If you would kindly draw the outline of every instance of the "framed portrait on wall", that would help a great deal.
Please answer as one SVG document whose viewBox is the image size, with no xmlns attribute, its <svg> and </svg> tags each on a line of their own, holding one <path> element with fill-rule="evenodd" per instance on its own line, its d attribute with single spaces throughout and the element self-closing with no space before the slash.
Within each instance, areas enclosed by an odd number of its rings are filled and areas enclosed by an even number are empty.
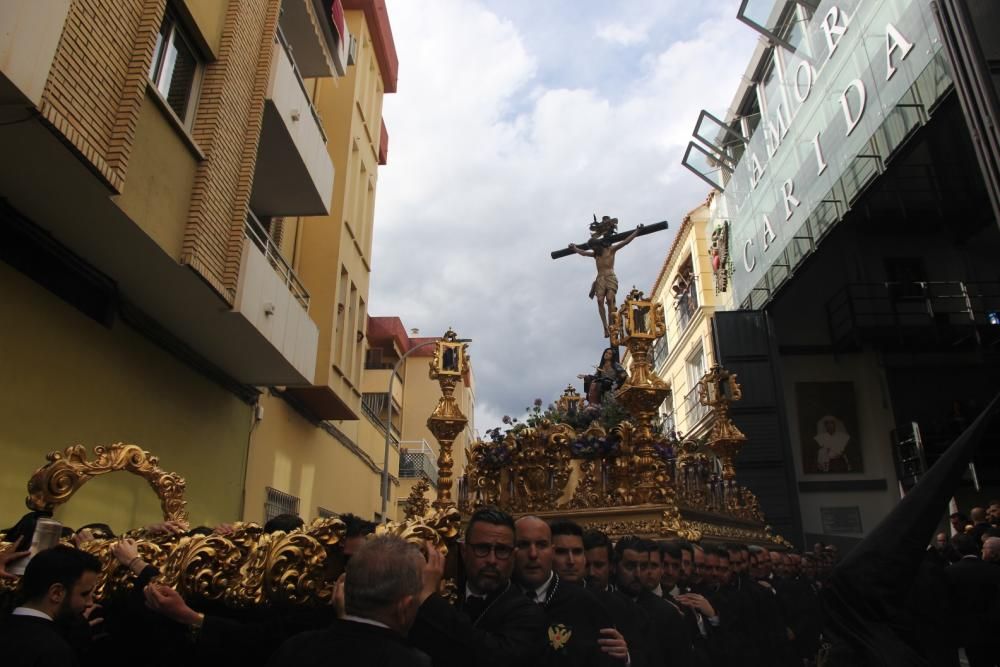
<svg viewBox="0 0 1000 667">
<path fill-rule="evenodd" d="M 863 472 L 862 447 L 853 382 L 802 382 L 795 385 L 803 474 L 838 474 Z"/>
</svg>

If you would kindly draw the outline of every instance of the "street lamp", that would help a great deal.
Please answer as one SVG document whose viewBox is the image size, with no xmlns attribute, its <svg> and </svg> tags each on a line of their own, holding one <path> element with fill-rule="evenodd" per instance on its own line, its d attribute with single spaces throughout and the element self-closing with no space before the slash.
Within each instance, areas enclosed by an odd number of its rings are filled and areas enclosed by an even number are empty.
<svg viewBox="0 0 1000 667">
<path fill-rule="evenodd" d="M 389 456 L 391 436 L 392 405 L 394 380 L 399 369 L 409 355 L 418 350 L 438 343 L 440 339 L 434 339 L 419 344 L 409 349 L 397 360 L 390 375 L 387 396 L 387 415 L 384 425 L 385 434 L 383 463 L 381 479 L 381 513 L 383 521 L 388 521 L 387 511 L 389 496 Z M 471 342 L 471 339 L 457 339 L 453 342 L 466 343 Z"/>
</svg>

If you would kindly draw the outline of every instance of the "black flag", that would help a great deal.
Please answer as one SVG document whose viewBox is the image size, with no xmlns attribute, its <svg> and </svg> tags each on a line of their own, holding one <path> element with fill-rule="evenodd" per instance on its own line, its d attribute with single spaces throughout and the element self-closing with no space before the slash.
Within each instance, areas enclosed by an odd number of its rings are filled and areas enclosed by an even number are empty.
<svg viewBox="0 0 1000 667">
<path fill-rule="evenodd" d="M 990 433 L 1000 411 L 999 394 L 962 435 L 958 438 L 893 510 L 832 572 L 829 585 L 823 592 L 827 631 L 834 640 L 835 651 L 838 643 L 855 655 L 845 664 L 887 667 L 928 665 L 927 658 L 903 639 L 893 626 L 901 617 L 909 590 L 915 579 L 928 544 L 949 499 L 953 494 L 984 436 Z"/>
</svg>

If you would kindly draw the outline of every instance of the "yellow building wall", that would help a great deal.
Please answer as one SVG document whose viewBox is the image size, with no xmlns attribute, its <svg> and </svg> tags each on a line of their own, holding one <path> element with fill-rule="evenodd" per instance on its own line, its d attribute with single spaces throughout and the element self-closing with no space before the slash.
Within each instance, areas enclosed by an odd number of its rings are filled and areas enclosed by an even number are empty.
<svg viewBox="0 0 1000 667">
<path fill-rule="evenodd" d="M 176 260 L 180 259 L 198 158 L 188 144 L 182 139 L 178 129 L 167 120 L 166 114 L 153 99 L 154 93 L 147 90 L 137 125 L 128 172 L 121 196 L 115 199 L 120 208 L 162 248 L 167 255 Z"/>
<path fill-rule="evenodd" d="M 442 395 L 439 383 L 430 379 L 428 373 L 430 357 L 411 357 L 406 360 L 406 382 L 403 398 L 402 440 L 403 444 L 425 440 L 432 450 L 435 463 L 439 454 L 439 443 L 427 427 L 427 421 Z M 474 373 L 470 370 L 468 383 L 458 383 L 454 395 L 463 413 L 469 421 L 465 431 L 456 438 L 452 447 L 453 466 L 452 499 L 457 501 L 458 481 L 467 463 L 466 448 L 470 446 L 474 429 Z M 405 501 L 416 480 L 400 479 L 399 502 Z M 427 497 L 433 500 L 436 496 L 433 487 Z M 401 506 L 396 512 L 402 516 Z"/>
<path fill-rule="evenodd" d="M 674 252 L 653 297 L 663 305 L 666 321 L 666 334 L 668 349 L 667 361 L 657 371 L 661 378 L 671 385 L 672 392 L 666 409 L 672 409 L 677 430 L 687 434 L 694 425 L 695 416 L 685 405 L 685 398 L 695 385 L 687 369 L 688 361 L 700 348 L 703 354 L 705 371 L 715 363 L 711 324 L 717 298 L 715 294 L 715 281 L 709 254 L 711 242 L 707 229 L 710 212 L 707 205 L 702 205 L 689 213 L 690 221 L 684 224 L 673 244 Z M 699 308 L 683 328 L 670 288 L 679 269 L 690 258 L 693 263 Z"/>
<path fill-rule="evenodd" d="M 371 116 L 372 101 L 378 97 L 377 109 L 381 109 L 382 84 L 363 11 L 352 11 L 345 14 L 349 29 L 359 42 L 357 62 L 342 79 L 324 78 L 313 82 L 314 103 L 329 137 L 328 149 L 337 174 L 329 216 L 302 218 L 296 227 L 296 255 L 293 264 L 312 297 L 311 314 L 320 328 L 320 341 L 317 362 L 316 383 L 329 385 L 356 413 L 360 410 L 361 384 L 365 347 L 357 334 L 365 332 L 371 265 L 371 243 L 377 178 L 380 117 Z"/>
<path fill-rule="evenodd" d="M 183 4 L 189 13 L 206 44 L 214 56 L 218 54 L 227 11 L 227 3 L 216 0 L 183 0 Z"/>
<path fill-rule="evenodd" d="M 356 452 L 307 419 L 277 396 L 263 398 L 265 416 L 254 432 L 248 467 L 245 518 L 258 521 L 263 517 L 266 485 L 299 497 L 302 518 L 315 517 L 317 505 L 339 513 L 350 512 L 372 519 L 381 509 L 380 479 L 384 456 L 384 436 L 361 412 L 361 397 L 364 390 L 382 378 L 385 384 L 371 391 L 386 392 L 388 370 L 369 381 L 364 369 L 371 261 L 371 246 L 377 177 L 383 84 L 363 11 L 347 11 L 345 17 L 350 32 L 358 41 L 357 61 L 345 76 L 306 81 L 328 138 L 327 146 L 336 174 L 329 215 L 286 219 L 283 224 L 280 247 L 310 294 L 309 314 L 319 329 L 315 384 L 329 386 L 359 418 L 355 420 L 333 420 L 329 422 L 354 444 Z M 398 450 L 390 448 L 389 472 L 398 475 Z M 396 485 L 390 485 L 391 508 L 395 506 Z M 392 393 L 402 398 L 402 385 Z"/>
<path fill-rule="evenodd" d="M 300 498 L 300 515 L 308 521 L 318 516 L 318 506 L 341 514 L 349 512 L 370 519 L 380 510 L 380 475 L 331 435 L 304 418 L 280 397 L 266 395 L 262 397 L 263 419 L 255 426 L 254 445 L 249 453 L 244 520 L 263 522 L 267 486 Z M 382 455 L 380 451 L 376 460 L 381 465 Z"/>
<path fill-rule="evenodd" d="M 25 510 L 26 483 L 33 472 L 45 462 L 46 453 L 80 443 L 91 452 L 94 446 L 120 442 L 135 443 L 158 457 L 163 470 L 177 472 L 186 479 L 188 507 L 192 524 L 212 525 L 239 518 L 245 461 L 252 408 L 119 321 L 108 330 L 6 264 L 0 262 L 0 300 L 9 316 L 0 330 L 0 365 L 4 369 L 5 389 L 0 405 L 0 450 L 4 455 L 0 473 L 0 525 L 11 525 Z M 92 480 L 55 515 L 71 528 L 90 522 L 106 522 L 119 531 L 162 520 L 159 503 L 151 489 L 135 476 L 120 472 Z"/>
</svg>

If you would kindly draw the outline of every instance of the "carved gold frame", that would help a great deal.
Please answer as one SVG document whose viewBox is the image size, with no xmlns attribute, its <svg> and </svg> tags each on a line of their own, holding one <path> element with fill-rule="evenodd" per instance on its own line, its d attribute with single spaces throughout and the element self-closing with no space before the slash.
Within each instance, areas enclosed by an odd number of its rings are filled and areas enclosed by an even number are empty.
<svg viewBox="0 0 1000 667">
<path fill-rule="evenodd" d="M 54 507 L 66 503 L 85 483 L 98 476 L 117 471 L 129 472 L 145 479 L 159 498 L 165 521 L 188 522 L 185 495 L 186 481 L 177 474 L 160 469 L 158 458 L 134 444 L 116 443 L 111 445 L 94 447 L 94 460 L 88 460 L 86 448 L 82 445 L 69 446 L 63 451 L 53 451 L 46 456 L 48 463 L 35 471 L 28 483 L 27 507 L 32 510 L 51 511 Z"/>
</svg>

